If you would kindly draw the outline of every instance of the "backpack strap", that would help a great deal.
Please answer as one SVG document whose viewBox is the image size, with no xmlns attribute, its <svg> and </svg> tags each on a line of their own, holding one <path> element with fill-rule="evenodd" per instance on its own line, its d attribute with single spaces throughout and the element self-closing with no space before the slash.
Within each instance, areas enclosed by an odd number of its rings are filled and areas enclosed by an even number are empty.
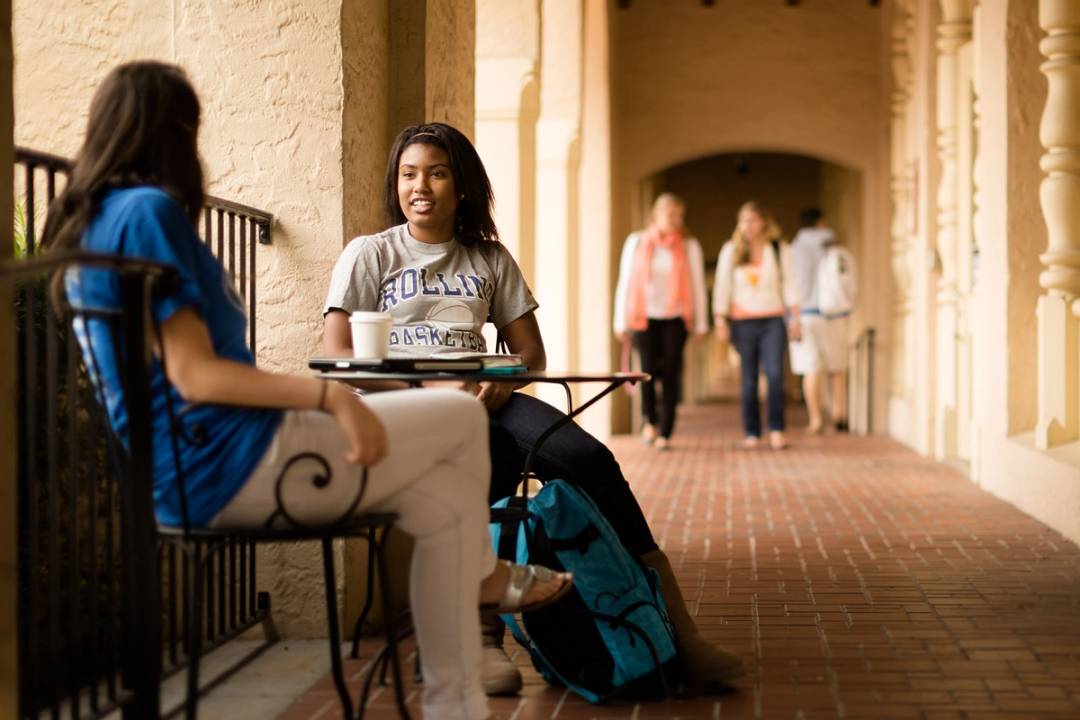
<svg viewBox="0 0 1080 720">
<path fill-rule="evenodd" d="M 570 538 L 548 538 L 548 545 L 552 551 L 566 551 L 575 550 L 582 554 L 588 551 L 589 546 L 595 541 L 601 538 L 601 534 L 599 529 L 595 525 L 590 523 L 579 533 L 575 536 Z"/>
<path fill-rule="evenodd" d="M 497 550 L 497 556 L 501 559 L 516 563 L 518 555 L 517 551 L 518 537 L 520 531 L 521 519 L 500 521 L 499 540 Z M 515 495 L 509 498 L 507 506 L 508 509 L 526 509 L 525 499 Z"/>
</svg>

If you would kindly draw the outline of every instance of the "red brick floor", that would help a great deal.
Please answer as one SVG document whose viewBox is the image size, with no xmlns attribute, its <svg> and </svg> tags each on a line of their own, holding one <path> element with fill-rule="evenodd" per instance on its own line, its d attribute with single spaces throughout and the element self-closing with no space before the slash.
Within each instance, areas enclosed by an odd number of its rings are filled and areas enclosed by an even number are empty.
<svg viewBox="0 0 1080 720">
<path fill-rule="evenodd" d="M 649 704 L 592 706 L 562 690 L 545 686 L 522 651 L 515 656 L 527 682 L 521 697 L 493 699 L 495 718 L 522 720 L 541 718 L 796 718 L 1080 718 L 1080 549 L 1057 533 L 984 492 L 954 470 L 922 458 L 888 439 L 845 436 L 807 437 L 793 430 L 790 450 L 740 450 L 737 411 L 729 405 L 685 408 L 672 452 L 661 454 L 623 436 L 610 443 L 646 511 L 659 543 L 669 554 L 704 634 L 747 659 L 749 672 L 730 695 Z M 339 713 L 328 677 L 299 699 L 282 718 L 335 718 Z M 393 718 L 390 689 L 382 689 L 369 708 L 368 718 Z M 356 683 L 366 665 L 352 660 L 346 668 Z M 417 706 L 419 693 L 409 684 L 410 704 Z"/>
</svg>

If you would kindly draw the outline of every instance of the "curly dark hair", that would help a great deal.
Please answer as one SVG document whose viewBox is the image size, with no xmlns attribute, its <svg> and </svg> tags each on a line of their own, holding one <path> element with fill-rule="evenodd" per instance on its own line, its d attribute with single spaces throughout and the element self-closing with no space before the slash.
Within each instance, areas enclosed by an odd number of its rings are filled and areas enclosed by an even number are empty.
<svg viewBox="0 0 1080 720">
<path fill-rule="evenodd" d="M 442 149 L 448 156 L 455 189 L 460 198 L 456 212 L 455 236 L 462 245 L 471 245 L 483 241 L 498 241 L 498 232 L 492 215 L 494 197 L 489 178 L 477 152 L 467 137 L 454 127 L 442 122 L 408 126 L 400 132 L 394 142 L 389 155 L 385 179 L 384 207 L 388 225 L 399 225 L 407 220 L 400 206 L 397 191 L 398 171 L 401 155 L 412 144 L 427 144 Z"/>
</svg>

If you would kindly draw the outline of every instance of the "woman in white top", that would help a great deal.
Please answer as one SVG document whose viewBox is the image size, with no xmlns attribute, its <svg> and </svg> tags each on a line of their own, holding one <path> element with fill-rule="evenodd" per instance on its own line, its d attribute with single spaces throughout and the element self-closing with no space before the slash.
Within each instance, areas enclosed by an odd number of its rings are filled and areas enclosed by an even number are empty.
<svg viewBox="0 0 1080 720">
<path fill-rule="evenodd" d="M 769 212 L 754 202 L 747 202 L 741 206 L 736 227 L 730 240 L 722 246 L 717 265 L 714 287 L 713 310 L 719 339 L 734 342 L 741 359 L 741 401 L 745 448 L 755 447 L 760 443 L 761 423 L 758 396 L 759 366 L 763 366 L 767 380 L 767 424 L 771 448 L 782 449 L 787 446 L 784 434 L 784 354 L 788 332 L 796 341 L 801 334 L 797 289 L 788 245 L 780 240 L 780 231 Z M 789 316 L 789 323 L 785 329 L 785 315 Z"/>
<path fill-rule="evenodd" d="M 674 193 L 663 193 L 654 202 L 651 224 L 646 229 L 630 234 L 623 247 L 614 308 L 614 332 L 623 343 L 632 340 L 641 357 L 642 369 L 655 379 L 642 384 L 642 409 L 647 421 L 641 433 L 647 445 L 655 442 L 658 450 L 667 450 L 675 424 L 676 408 L 679 399 L 684 345 L 690 331 L 699 336 L 708 332 L 702 251 L 698 241 L 684 233 L 685 202 Z M 661 409 L 657 411 L 655 378 L 660 378 L 662 389 Z"/>
</svg>

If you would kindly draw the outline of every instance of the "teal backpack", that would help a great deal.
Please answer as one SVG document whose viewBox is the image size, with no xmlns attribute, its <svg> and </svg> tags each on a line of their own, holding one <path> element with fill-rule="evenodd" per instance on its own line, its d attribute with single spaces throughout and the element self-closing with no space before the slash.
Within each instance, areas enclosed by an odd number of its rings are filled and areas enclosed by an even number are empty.
<svg viewBox="0 0 1080 720">
<path fill-rule="evenodd" d="M 522 615 L 520 624 L 513 615 L 502 615 L 518 642 L 528 650 L 536 668 L 549 683 L 565 686 L 594 704 L 614 698 L 656 699 L 670 696 L 668 679 L 675 676 L 675 635 L 660 595 L 658 575 L 628 553 L 592 499 L 563 480 L 548 481 L 537 495 L 525 503 L 521 497 L 507 498 L 495 504 L 496 508 L 527 506 L 528 519 L 494 523 L 489 527 L 496 552 L 501 558 L 519 563 L 533 563 L 574 573 L 574 589 L 556 603 Z"/>
</svg>

